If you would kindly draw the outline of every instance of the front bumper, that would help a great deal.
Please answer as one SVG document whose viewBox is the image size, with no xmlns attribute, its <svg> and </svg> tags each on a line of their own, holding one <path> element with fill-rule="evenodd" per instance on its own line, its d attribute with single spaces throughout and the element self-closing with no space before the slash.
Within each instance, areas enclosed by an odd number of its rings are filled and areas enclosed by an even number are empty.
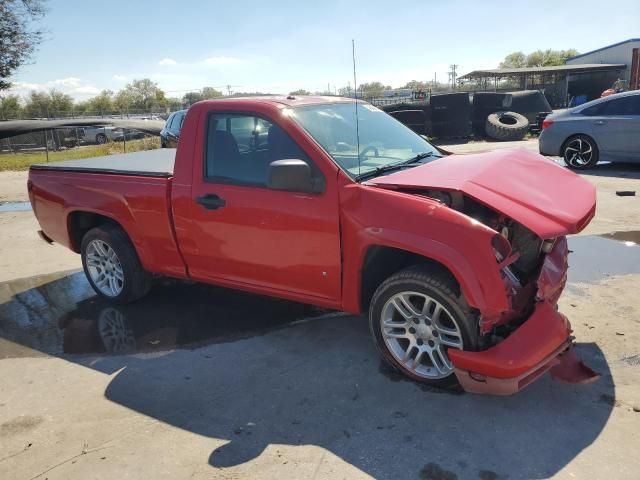
<svg viewBox="0 0 640 480">
<path fill-rule="evenodd" d="M 557 311 L 556 304 L 566 283 L 568 248 L 566 238 L 559 237 L 550 253 L 546 256 L 537 281 L 536 303 L 533 312 L 528 319 L 505 339 L 487 350 L 476 352 L 449 349 L 448 353 L 458 379 L 463 388 L 469 392 L 508 395 L 518 392 L 550 370 L 555 378 L 571 383 L 583 383 L 595 380 L 599 377 L 578 359 L 573 349 L 570 324 L 567 318 Z"/>
<path fill-rule="evenodd" d="M 452 350 L 448 352 L 455 369 L 455 373 L 464 390 L 473 393 L 486 393 L 500 395 L 508 395 L 516 393 L 537 379 L 553 367 L 562 361 L 561 356 L 572 349 L 570 333 L 571 329 L 570 324 L 565 316 L 557 312 L 549 302 L 537 303 L 533 313 L 527 321 L 502 342 L 491 348 L 478 352 Z"/>
</svg>

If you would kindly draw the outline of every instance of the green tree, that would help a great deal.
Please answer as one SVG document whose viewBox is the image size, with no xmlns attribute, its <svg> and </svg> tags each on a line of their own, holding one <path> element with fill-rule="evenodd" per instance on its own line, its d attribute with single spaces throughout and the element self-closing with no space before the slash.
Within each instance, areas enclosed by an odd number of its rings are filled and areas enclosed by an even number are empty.
<svg viewBox="0 0 640 480">
<path fill-rule="evenodd" d="M 401 88 L 410 89 L 414 91 L 425 91 L 429 89 L 430 84 L 426 82 L 413 80 L 408 82 Z"/>
<path fill-rule="evenodd" d="M 506 56 L 503 62 L 500 63 L 499 67 L 504 69 L 509 68 L 522 68 L 527 66 L 527 60 L 526 56 L 523 52 L 519 51 L 520 52 L 514 52 Z"/>
<path fill-rule="evenodd" d="M 0 119 L 15 119 L 20 118 L 22 109 L 18 95 L 7 95 L 7 96 L 0 98 Z"/>
<path fill-rule="evenodd" d="M 504 61 L 500 63 L 499 68 L 505 68 L 541 67 L 564 65 L 568 58 L 578 55 L 578 51 L 574 49 L 562 50 L 554 50 L 548 49 L 546 50 L 538 50 L 526 55 L 522 52 L 515 52 L 510 54 L 505 57 Z"/>
<path fill-rule="evenodd" d="M 90 114 L 97 115 L 113 111 L 114 107 L 114 92 L 110 90 L 102 90 L 100 94 L 86 101 L 84 108 L 85 113 Z M 78 104 L 77 107 L 81 107 Z"/>
<path fill-rule="evenodd" d="M 372 82 L 360 84 L 358 88 L 359 95 L 365 98 L 373 98 L 377 97 L 382 96 L 385 90 L 391 90 L 391 86 L 384 86 L 381 82 Z"/>
<path fill-rule="evenodd" d="M 114 106 L 119 112 L 124 113 L 129 111 L 129 109 L 133 107 L 133 102 L 134 102 L 132 94 L 129 89 L 122 89 L 116 93 L 113 102 Z"/>
<path fill-rule="evenodd" d="M 289 93 L 289 95 L 299 95 L 297 96 L 311 95 L 311 92 L 307 90 L 303 89 L 298 89 Z"/>
<path fill-rule="evenodd" d="M 42 31 L 37 28 L 37 23 L 44 15 L 44 9 L 42 0 L 0 0 L 0 90 L 9 88 L 11 84 L 7 79 L 21 66 L 28 61 L 35 50 L 42 40 Z"/>
<path fill-rule="evenodd" d="M 48 92 L 31 91 L 25 102 L 24 113 L 29 117 L 48 118 L 52 117 L 63 116 L 72 111 L 74 104 L 72 97 L 57 90 L 53 89 Z"/>
<path fill-rule="evenodd" d="M 62 116 L 67 113 L 72 111 L 74 105 L 74 101 L 72 97 L 57 90 L 53 89 L 49 92 L 50 106 L 50 114 L 54 116 Z"/>
<path fill-rule="evenodd" d="M 212 87 L 204 87 L 201 91 L 189 92 L 184 95 L 182 99 L 184 104 L 191 105 L 199 101 L 220 97 L 224 94 Z"/>
<path fill-rule="evenodd" d="M 149 110 L 153 108 L 163 107 L 166 103 L 166 99 L 164 91 L 160 89 L 156 83 L 147 78 L 139 80 L 135 79 L 116 95 L 116 100 L 121 92 L 125 92 L 124 96 L 130 100 L 129 108 L 141 110 Z"/>
<path fill-rule="evenodd" d="M 28 117 L 49 117 L 50 115 L 51 100 L 49 94 L 45 92 L 31 91 L 25 100 L 24 114 Z"/>
<path fill-rule="evenodd" d="M 215 89 L 216 88 L 210 87 L 204 87 L 202 90 L 202 99 L 210 99 L 219 97 L 223 96 L 222 92 Z"/>
</svg>

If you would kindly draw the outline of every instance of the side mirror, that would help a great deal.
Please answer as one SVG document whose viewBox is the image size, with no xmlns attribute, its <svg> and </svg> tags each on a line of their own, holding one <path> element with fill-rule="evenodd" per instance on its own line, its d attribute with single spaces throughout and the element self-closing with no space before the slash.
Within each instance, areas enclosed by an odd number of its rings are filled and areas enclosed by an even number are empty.
<svg viewBox="0 0 640 480">
<path fill-rule="evenodd" d="M 299 159 L 285 159 L 274 161 L 270 163 L 268 173 L 267 187 L 271 189 L 295 192 L 312 193 L 317 193 L 309 164 Z"/>
</svg>

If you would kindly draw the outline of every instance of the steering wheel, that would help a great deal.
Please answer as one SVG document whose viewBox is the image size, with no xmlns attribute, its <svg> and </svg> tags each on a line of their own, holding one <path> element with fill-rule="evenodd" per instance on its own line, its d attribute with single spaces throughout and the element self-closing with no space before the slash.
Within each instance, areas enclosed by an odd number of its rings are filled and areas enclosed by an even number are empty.
<svg viewBox="0 0 640 480">
<path fill-rule="evenodd" d="M 368 152 L 373 151 L 375 157 L 379 157 L 379 152 L 377 147 L 371 145 L 366 147 L 360 152 L 359 157 L 365 157 Z"/>
</svg>

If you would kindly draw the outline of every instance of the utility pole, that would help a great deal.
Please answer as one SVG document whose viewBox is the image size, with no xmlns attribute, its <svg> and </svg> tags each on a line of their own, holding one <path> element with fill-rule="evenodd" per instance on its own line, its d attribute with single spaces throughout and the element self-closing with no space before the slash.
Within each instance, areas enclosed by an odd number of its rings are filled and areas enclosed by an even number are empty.
<svg viewBox="0 0 640 480">
<path fill-rule="evenodd" d="M 232 92 L 231 90 L 231 86 L 229 83 L 227 86 L 228 94 L 228 96 L 231 96 Z"/>
<path fill-rule="evenodd" d="M 450 64 L 449 78 L 451 85 L 451 90 L 455 90 L 457 74 L 456 73 L 456 69 L 460 66 L 456 64 L 452 64 L 451 66 Z"/>
</svg>

